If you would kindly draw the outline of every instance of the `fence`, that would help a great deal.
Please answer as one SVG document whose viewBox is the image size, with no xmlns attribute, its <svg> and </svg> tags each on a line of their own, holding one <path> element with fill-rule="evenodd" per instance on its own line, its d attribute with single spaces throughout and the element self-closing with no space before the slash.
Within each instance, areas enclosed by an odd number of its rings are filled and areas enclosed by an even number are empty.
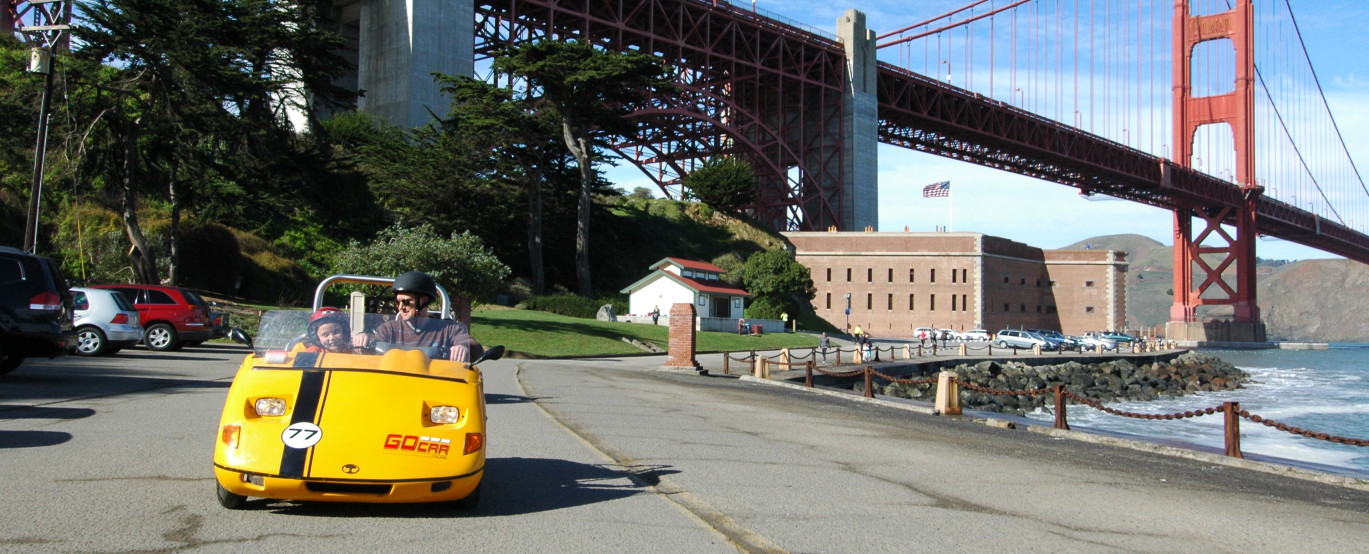
<svg viewBox="0 0 1369 554">
<path fill-rule="evenodd" d="M 863 377 L 865 398 L 874 398 L 873 382 L 876 377 L 887 381 L 913 385 L 936 384 L 936 392 L 934 412 L 939 415 L 961 415 L 959 394 L 962 388 L 993 395 L 1021 396 L 1054 395 L 1054 428 L 1068 430 L 1068 400 L 1117 416 L 1148 420 L 1172 420 L 1222 414 L 1224 419 L 1225 455 L 1243 459 L 1240 444 L 1240 420 L 1244 419 L 1292 434 L 1314 439 L 1355 446 L 1369 446 L 1369 439 L 1350 438 L 1299 428 L 1254 414 L 1240 408 L 1240 402 L 1226 402 L 1206 409 L 1164 414 L 1150 414 L 1118 410 L 1072 392 L 1063 384 L 1041 389 L 1017 390 L 991 389 L 963 381 L 954 372 L 942 371 L 935 377 L 918 379 L 898 378 L 879 372 L 869 365 L 857 370 L 842 372 L 827 371 L 818 367 L 817 357 L 820 353 L 825 359 L 828 352 L 835 354 L 835 365 L 841 365 L 842 348 L 819 349 L 814 347 L 808 354 L 798 356 L 785 349 L 775 356 L 761 356 L 754 351 L 740 358 L 733 358 L 732 353 L 724 353 L 724 374 L 729 374 L 731 360 L 750 362 L 749 374 L 765 379 L 770 379 L 770 366 L 781 366 L 791 370 L 794 366 L 802 366 L 805 371 L 805 386 L 812 389 L 814 372 L 830 377 L 839 378 Z M 903 345 L 905 359 L 910 359 L 911 345 Z M 859 364 L 860 349 L 851 349 Z M 890 359 L 894 360 L 895 347 L 889 347 Z M 961 343 L 959 355 L 965 355 L 966 345 Z M 934 356 L 937 348 L 934 343 L 931 350 Z M 922 350 L 920 345 L 918 351 L 921 357 Z M 880 350 L 876 349 L 876 361 Z"/>
</svg>

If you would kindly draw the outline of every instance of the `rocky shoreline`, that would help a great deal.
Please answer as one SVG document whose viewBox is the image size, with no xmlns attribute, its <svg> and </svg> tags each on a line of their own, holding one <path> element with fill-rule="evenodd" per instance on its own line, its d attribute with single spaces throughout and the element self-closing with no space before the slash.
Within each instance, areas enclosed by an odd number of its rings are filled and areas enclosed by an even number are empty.
<svg viewBox="0 0 1369 554">
<path fill-rule="evenodd" d="M 1000 390 L 1034 390 L 1064 384 L 1071 392 L 1101 403 L 1121 401 L 1144 401 L 1177 397 L 1196 392 L 1239 389 L 1250 378 L 1249 374 L 1215 356 L 1188 351 L 1170 359 L 1137 365 L 1125 357 L 1094 363 L 1069 362 L 1034 366 L 1018 361 L 987 361 L 944 368 L 957 374 L 961 381 L 985 388 Z M 962 387 L 961 404 L 964 409 L 1022 415 L 1042 407 L 1050 408 L 1054 402 L 1053 395 L 1017 396 L 989 394 Z M 879 382 L 874 385 L 875 392 L 889 396 L 931 401 L 935 395 L 935 384 L 907 384 L 895 382 Z M 857 393 L 864 393 L 864 382 L 854 384 Z M 931 375 L 912 375 L 913 380 Z"/>
</svg>

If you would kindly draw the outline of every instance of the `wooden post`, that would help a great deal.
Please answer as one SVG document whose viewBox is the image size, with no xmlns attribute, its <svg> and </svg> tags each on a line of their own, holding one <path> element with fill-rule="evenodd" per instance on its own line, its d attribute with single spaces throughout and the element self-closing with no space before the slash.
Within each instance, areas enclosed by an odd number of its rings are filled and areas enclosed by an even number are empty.
<svg viewBox="0 0 1369 554">
<path fill-rule="evenodd" d="M 967 346 L 966 344 L 962 342 L 959 346 L 959 355 L 962 356 L 966 356 L 967 354 Z"/>
<path fill-rule="evenodd" d="M 864 396 L 867 398 L 873 398 L 874 396 L 872 388 L 872 382 L 873 366 L 866 366 L 864 369 L 864 379 L 865 389 Z"/>
<path fill-rule="evenodd" d="M 809 388 L 813 388 L 813 372 L 815 368 L 816 364 L 816 360 L 809 360 L 805 367 L 806 369 L 805 386 Z"/>
<path fill-rule="evenodd" d="M 956 374 L 951 371 L 941 371 L 938 375 L 938 381 L 935 405 L 936 412 L 941 415 L 961 415 L 961 411 L 958 386 L 955 380 Z"/>
<path fill-rule="evenodd" d="M 1222 408 L 1224 415 L 1225 441 L 1225 455 L 1230 457 L 1243 458 L 1241 450 L 1239 423 L 1240 419 L 1239 412 L 1239 402 L 1225 402 Z"/>
<path fill-rule="evenodd" d="M 1053 387 L 1055 406 L 1055 417 L 1054 428 L 1068 430 L 1065 394 L 1065 385 L 1058 384 Z"/>
</svg>

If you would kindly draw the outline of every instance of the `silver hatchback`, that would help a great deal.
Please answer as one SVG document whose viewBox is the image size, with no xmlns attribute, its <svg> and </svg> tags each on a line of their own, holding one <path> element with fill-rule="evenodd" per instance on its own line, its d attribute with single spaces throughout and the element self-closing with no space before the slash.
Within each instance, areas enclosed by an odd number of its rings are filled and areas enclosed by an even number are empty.
<svg viewBox="0 0 1369 554">
<path fill-rule="evenodd" d="M 1033 332 L 1022 330 L 1005 329 L 999 331 L 994 338 L 994 343 L 1001 348 L 1008 348 L 1010 347 L 1028 349 L 1038 345 L 1043 350 L 1048 350 L 1053 349 L 1052 343 L 1043 337 Z"/>
<path fill-rule="evenodd" d="M 71 291 L 73 297 L 76 340 L 73 350 L 80 355 L 91 356 L 112 354 L 141 340 L 143 335 L 138 313 L 129 300 L 117 291 L 93 288 L 73 287 Z"/>
</svg>

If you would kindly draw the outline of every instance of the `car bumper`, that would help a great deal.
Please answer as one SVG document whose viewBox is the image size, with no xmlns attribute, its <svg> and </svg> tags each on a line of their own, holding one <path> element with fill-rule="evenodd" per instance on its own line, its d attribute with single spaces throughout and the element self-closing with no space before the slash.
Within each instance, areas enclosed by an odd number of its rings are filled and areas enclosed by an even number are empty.
<svg viewBox="0 0 1369 554">
<path fill-rule="evenodd" d="M 215 466 L 215 473 L 219 484 L 229 491 L 244 496 L 296 501 L 395 503 L 441 502 L 461 500 L 475 491 L 483 474 L 483 467 L 470 474 L 435 480 L 411 480 L 395 481 L 373 480 L 299 479 L 248 474 Z"/>
<path fill-rule="evenodd" d="M 27 357 L 46 357 L 50 358 L 65 355 L 70 347 L 76 344 L 74 332 L 57 329 L 51 332 L 27 332 L 7 333 L 0 337 L 6 353 Z"/>
</svg>

